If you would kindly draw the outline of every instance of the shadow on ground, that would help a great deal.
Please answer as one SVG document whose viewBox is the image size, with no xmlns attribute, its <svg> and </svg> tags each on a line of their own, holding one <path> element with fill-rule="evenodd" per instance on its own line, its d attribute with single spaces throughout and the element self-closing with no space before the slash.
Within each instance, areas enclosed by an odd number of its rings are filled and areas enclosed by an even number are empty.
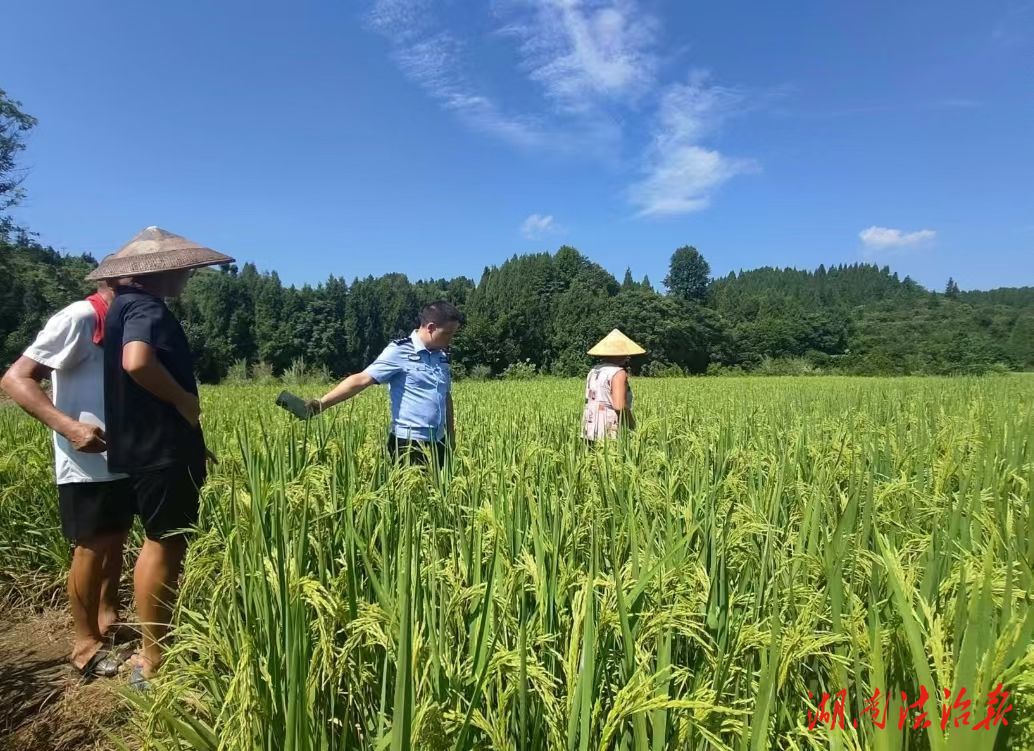
<svg viewBox="0 0 1034 751">
<path fill-rule="evenodd" d="M 41 614 L 28 611 L 15 611 L 0 618 L 0 750 L 23 751 L 81 751 L 112 748 L 104 729 L 117 728 L 124 715 L 116 684 L 110 681 L 81 682 L 67 662 L 71 633 L 68 615 L 61 611 L 47 611 Z"/>
</svg>

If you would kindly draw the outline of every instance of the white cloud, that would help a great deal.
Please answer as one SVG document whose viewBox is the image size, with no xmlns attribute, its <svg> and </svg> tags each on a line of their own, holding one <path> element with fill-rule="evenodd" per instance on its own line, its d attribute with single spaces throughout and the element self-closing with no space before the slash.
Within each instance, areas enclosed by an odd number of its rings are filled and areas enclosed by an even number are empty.
<svg viewBox="0 0 1034 751">
<path fill-rule="evenodd" d="M 520 51 L 530 78 L 542 86 L 547 96 L 564 111 L 582 113 L 601 102 L 634 100 L 654 87 L 658 59 L 653 50 L 656 42 L 658 22 L 633 0 L 517 0 L 506 5 L 511 11 L 512 21 L 504 30 L 521 39 Z"/>
<path fill-rule="evenodd" d="M 933 240 L 936 236 L 936 231 L 927 229 L 911 232 L 905 232 L 901 230 L 873 226 L 860 232 L 859 236 L 867 248 L 874 250 L 917 246 Z"/>
<path fill-rule="evenodd" d="M 640 208 L 639 216 L 658 216 L 683 214 L 701 210 L 710 205 L 711 194 L 717 187 L 737 175 L 754 169 L 754 163 L 744 160 L 730 160 L 718 152 L 689 144 L 679 147 L 656 158 L 645 178 L 630 187 L 629 196 L 632 204 Z"/>
<path fill-rule="evenodd" d="M 534 117 L 506 114 L 495 101 L 482 93 L 468 80 L 464 58 L 465 51 L 463 43 L 451 33 L 442 29 L 432 12 L 432 0 L 377 0 L 367 18 L 370 27 L 388 39 L 393 49 L 393 56 L 404 74 L 419 85 L 446 109 L 454 112 L 469 125 L 521 146 L 535 146 L 543 141 L 544 133 Z"/>
<path fill-rule="evenodd" d="M 392 54 L 403 73 L 470 126 L 523 147 L 550 146 L 595 156 L 614 155 L 623 135 L 619 117 L 606 107 L 631 102 L 655 88 L 656 57 L 652 51 L 658 21 L 640 8 L 636 0 L 496 0 L 497 22 L 502 24 L 501 33 L 517 40 L 518 66 L 530 81 L 541 86 L 547 105 L 516 114 L 485 93 L 485 88 L 474 83 L 471 73 L 486 74 L 470 62 L 468 46 L 438 17 L 436 0 L 376 0 L 366 18 L 369 27 L 385 37 L 392 46 Z"/>
<path fill-rule="evenodd" d="M 444 108 L 455 113 L 465 124 L 519 146 L 564 151 L 619 166 L 627 146 L 628 122 L 644 111 L 653 119 L 652 136 L 639 157 L 642 175 L 625 193 L 641 217 L 680 214 L 705 209 L 715 191 L 734 176 L 759 169 L 753 160 L 732 158 L 701 142 L 719 128 L 726 117 L 746 109 L 744 91 L 710 84 L 704 75 L 694 74 L 685 82 L 664 87 L 659 79 L 661 22 L 644 8 L 642 0 L 492 0 L 498 38 L 515 40 L 518 71 L 542 91 L 538 101 L 515 112 L 486 91 L 513 91 L 513 86 L 496 86 L 482 78 L 492 72 L 471 59 L 471 49 L 458 34 L 459 25 L 445 27 L 445 10 L 456 11 L 458 6 L 435 0 L 376 0 L 367 18 L 370 27 L 388 39 L 400 69 Z"/>
<path fill-rule="evenodd" d="M 521 225 L 521 232 L 524 237 L 530 239 L 538 239 L 551 234 L 555 234 L 563 230 L 560 225 L 556 223 L 552 215 L 531 214 Z"/>
<path fill-rule="evenodd" d="M 493 100 L 477 92 L 464 78 L 462 64 L 462 44 L 450 34 L 444 32 L 398 47 L 394 55 L 402 71 L 421 86 L 447 109 L 455 112 L 469 124 L 518 145 L 533 146 L 541 142 L 543 135 L 538 125 L 531 118 L 507 116 Z"/>
<path fill-rule="evenodd" d="M 639 216 L 677 215 L 700 210 L 709 206 L 712 193 L 721 185 L 736 175 L 757 171 L 758 165 L 753 160 L 732 158 L 700 145 L 700 140 L 718 128 L 724 119 L 743 106 L 744 95 L 735 89 L 709 85 L 705 75 L 697 73 L 691 76 L 687 83 L 671 86 L 662 97 L 653 141 L 644 160 L 644 178 L 629 188 L 629 200 L 640 209 Z"/>
<path fill-rule="evenodd" d="M 413 43 L 434 24 L 431 10 L 434 0 L 376 0 L 368 16 L 369 23 L 372 28 L 400 44 Z"/>
</svg>

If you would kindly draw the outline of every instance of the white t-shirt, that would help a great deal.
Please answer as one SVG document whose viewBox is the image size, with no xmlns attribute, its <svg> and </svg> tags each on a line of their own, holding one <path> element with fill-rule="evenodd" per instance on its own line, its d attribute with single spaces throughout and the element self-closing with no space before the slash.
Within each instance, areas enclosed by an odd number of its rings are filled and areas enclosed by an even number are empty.
<svg viewBox="0 0 1034 751">
<path fill-rule="evenodd" d="M 77 421 L 104 427 L 103 348 L 93 343 L 95 316 L 93 307 L 89 301 L 79 301 L 70 305 L 53 316 L 25 353 L 26 357 L 52 369 L 53 399 L 56 408 Z M 58 485 L 74 483 L 112 481 L 126 476 L 108 473 L 106 454 L 82 453 L 75 450 L 67 439 L 54 433 L 56 481 Z"/>
</svg>

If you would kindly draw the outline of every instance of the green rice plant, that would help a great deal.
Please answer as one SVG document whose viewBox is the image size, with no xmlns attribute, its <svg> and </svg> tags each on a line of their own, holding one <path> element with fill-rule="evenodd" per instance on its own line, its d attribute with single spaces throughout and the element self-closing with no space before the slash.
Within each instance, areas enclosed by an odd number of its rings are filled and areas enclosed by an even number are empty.
<svg viewBox="0 0 1034 751">
<path fill-rule="evenodd" d="M 38 423 L 30 419 L 14 406 L 0 404 L 0 602 L 25 605 L 50 605 L 59 601 L 66 571 L 71 562 L 72 547 L 62 538 L 54 475 L 50 434 Z"/>
<path fill-rule="evenodd" d="M 168 661 L 150 696 L 135 697 L 134 732 L 145 749 L 617 749 L 628 751 L 675 749 L 997 749 L 1034 747 L 1034 515 L 1034 378 L 981 379 L 738 378 L 635 381 L 638 431 L 591 450 L 578 439 L 583 386 L 580 380 L 466 381 L 456 387 L 458 444 L 442 473 L 391 465 L 384 447 L 388 413 L 385 393 L 371 392 L 305 425 L 273 406 L 276 387 L 222 386 L 203 390 L 205 432 L 221 460 L 203 494 L 202 524 L 188 556 Z M 54 538 L 44 478 L 47 436 L 14 411 L 0 409 L 0 444 L 31 459 L 0 466 L 0 545 L 4 586 L 22 592 L 60 575 L 64 560 L 45 554 Z M 1000 682 L 1010 693 L 1006 724 L 978 731 L 988 695 Z M 971 703 L 968 727 L 940 719 L 963 687 Z M 844 727 L 814 718 L 824 693 L 829 714 L 842 704 Z M 877 688 L 886 725 L 880 730 L 867 711 Z M 15 542 L 35 526 L 35 543 L 23 551 Z M 924 688 L 929 698 L 923 709 L 909 709 Z M 913 727 L 924 710 L 931 726 Z"/>
</svg>

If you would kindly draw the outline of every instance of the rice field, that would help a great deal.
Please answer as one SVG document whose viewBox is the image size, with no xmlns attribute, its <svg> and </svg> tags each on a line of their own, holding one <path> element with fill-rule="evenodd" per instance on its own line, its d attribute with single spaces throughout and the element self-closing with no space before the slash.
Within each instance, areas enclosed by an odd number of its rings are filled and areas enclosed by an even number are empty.
<svg viewBox="0 0 1034 751">
<path fill-rule="evenodd" d="M 388 415 L 386 394 L 371 392 L 305 426 L 273 406 L 274 387 L 216 387 L 203 391 L 203 423 L 220 462 L 203 494 L 202 525 L 189 554 L 169 661 L 150 696 L 134 697 L 133 732 L 144 748 L 283 751 L 365 749 L 623 750 L 899 749 L 974 750 L 1034 748 L 1034 513 L 1034 376 L 976 379 L 636 379 L 637 431 L 602 450 L 587 450 L 578 439 L 583 384 L 573 380 L 460 383 L 455 392 L 459 445 L 444 473 L 390 466 L 383 446 Z M 0 589 L 10 603 L 62 598 L 60 583 L 71 553 L 60 536 L 47 435 L 14 408 L 0 406 Z"/>
</svg>

